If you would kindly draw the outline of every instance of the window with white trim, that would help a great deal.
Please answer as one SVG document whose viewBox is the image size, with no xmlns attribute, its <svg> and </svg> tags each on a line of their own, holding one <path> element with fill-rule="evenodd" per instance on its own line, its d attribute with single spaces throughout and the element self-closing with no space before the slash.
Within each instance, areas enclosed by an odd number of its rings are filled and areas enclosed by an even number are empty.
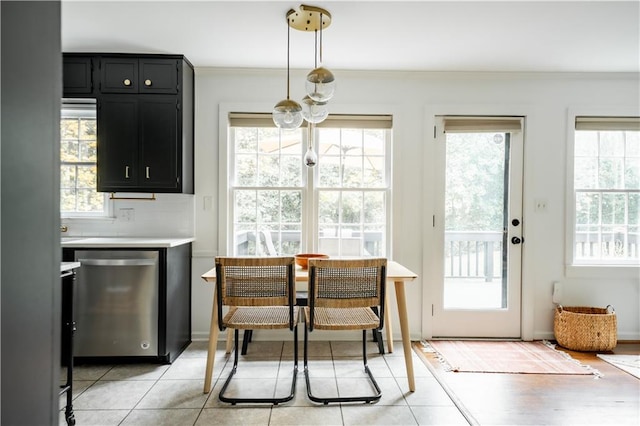
<svg viewBox="0 0 640 426">
<path fill-rule="evenodd" d="M 61 186 L 60 201 L 61 217 L 85 217 L 106 216 L 108 212 L 108 201 L 106 193 L 99 193 L 96 188 L 97 170 L 97 126 L 95 104 L 81 103 L 73 104 L 63 104 L 61 112 L 61 149 L 60 153 L 61 167 L 60 182 Z"/>
<path fill-rule="evenodd" d="M 573 263 L 577 265 L 637 265 L 640 258 L 638 243 L 640 220 L 640 117 L 611 117 L 577 116 L 575 120 L 574 155 L 574 175 L 573 179 L 574 201 Z"/>
<path fill-rule="evenodd" d="M 257 114 L 231 113 L 229 119 L 229 228 L 229 253 L 236 255 L 291 255 L 302 252 L 318 252 L 334 256 L 348 257 L 387 256 L 390 227 L 390 188 L 391 116 L 372 116 L 334 115 L 310 129 L 304 126 L 295 130 L 283 130 L 276 128 L 269 114 Z M 318 156 L 317 166 L 310 168 L 305 166 L 303 160 L 310 138 Z"/>
</svg>

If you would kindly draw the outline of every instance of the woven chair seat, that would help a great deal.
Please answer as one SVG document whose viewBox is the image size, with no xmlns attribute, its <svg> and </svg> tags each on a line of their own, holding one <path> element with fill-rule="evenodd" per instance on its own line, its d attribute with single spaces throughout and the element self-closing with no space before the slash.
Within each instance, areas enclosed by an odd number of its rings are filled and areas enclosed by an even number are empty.
<svg viewBox="0 0 640 426">
<path fill-rule="evenodd" d="M 289 306 L 271 306 L 265 307 L 257 306 L 255 307 L 231 307 L 229 311 L 224 318 L 223 322 L 227 327 L 237 329 L 274 329 L 289 328 Z M 298 307 L 296 306 L 293 313 L 294 319 L 294 324 L 298 322 Z"/>
<path fill-rule="evenodd" d="M 314 312 L 314 328 L 325 330 L 361 330 L 374 329 L 379 326 L 380 320 L 378 316 L 368 307 L 356 308 L 324 308 L 316 307 Z M 310 307 L 304 307 L 305 315 L 308 321 L 310 321 Z"/>
</svg>

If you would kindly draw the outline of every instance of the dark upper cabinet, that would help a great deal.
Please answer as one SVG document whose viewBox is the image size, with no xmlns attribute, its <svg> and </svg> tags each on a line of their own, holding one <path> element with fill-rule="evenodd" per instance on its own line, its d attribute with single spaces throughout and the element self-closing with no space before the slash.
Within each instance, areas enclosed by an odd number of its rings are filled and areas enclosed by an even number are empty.
<svg viewBox="0 0 640 426">
<path fill-rule="evenodd" d="M 180 61 L 176 59 L 143 58 L 109 57 L 102 57 L 100 66 L 101 72 L 101 83 L 100 92 L 105 93 L 129 93 L 177 94 L 180 84 L 178 77 L 180 69 Z"/>
<path fill-rule="evenodd" d="M 94 96 L 94 68 L 93 66 L 94 62 L 92 57 L 74 56 L 65 56 L 63 63 L 63 96 L 68 98 Z"/>
<path fill-rule="evenodd" d="M 98 102 L 98 189 L 104 192 L 120 192 L 128 190 L 144 190 L 144 192 L 181 192 L 181 179 L 179 167 L 182 151 L 176 141 L 178 140 L 180 115 L 179 106 L 175 96 L 159 95 L 142 95 L 138 96 L 116 95 L 105 95 Z"/>
<path fill-rule="evenodd" d="M 194 193 L 193 159 L 194 139 L 194 73 L 192 65 L 181 55 L 73 53 L 64 55 L 64 97 L 95 97 L 97 101 L 97 166 L 98 170 L 97 189 L 101 192 L 137 192 Z M 89 92 L 81 92 L 82 82 L 88 78 L 90 82 Z M 88 71 L 88 75 L 82 76 L 82 70 Z"/>
</svg>

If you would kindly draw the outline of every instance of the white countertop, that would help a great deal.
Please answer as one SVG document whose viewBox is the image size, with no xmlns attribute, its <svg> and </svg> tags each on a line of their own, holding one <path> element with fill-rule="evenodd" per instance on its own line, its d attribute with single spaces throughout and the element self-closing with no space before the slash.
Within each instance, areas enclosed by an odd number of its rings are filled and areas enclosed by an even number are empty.
<svg viewBox="0 0 640 426">
<path fill-rule="evenodd" d="M 196 239 L 192 237 L 187 238 L 183 237 L 177 238 L 160 237 L 158 238 L 136 237 L 63 237 L 61 240 L 61 246 L 64 248 L 167 248 L 174 247 L 193 242 Z"/>
<path fill-rule="evenodd" d="M 82 265 L 81 264 L 80 262 L 61 262 L 61 267 L 60 272 L 63 272 L 78 268 Z"/>
</svg>

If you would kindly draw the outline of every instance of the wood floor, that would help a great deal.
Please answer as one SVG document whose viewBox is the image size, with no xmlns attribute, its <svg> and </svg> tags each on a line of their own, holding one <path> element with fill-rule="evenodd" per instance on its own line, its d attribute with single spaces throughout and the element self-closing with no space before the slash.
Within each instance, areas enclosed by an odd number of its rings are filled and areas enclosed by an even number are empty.
<svg viewBox="0 0 640 426">
<path fill-rule="evenodd" d="M 598 379 L 591 375 L 561 375 L 466 373 L 445 371 L 434 354 L 417 351 L 437 379 L 449 394 L 471 425 L 640 425 L 640 380 L 596 357 L 595 353 L 583 353 L 565 350 L 575 359 L 600 371 L 604 376 Z M 619 343 L 612 353 L 640 354 L 640 343 Z"/>
</svg>

